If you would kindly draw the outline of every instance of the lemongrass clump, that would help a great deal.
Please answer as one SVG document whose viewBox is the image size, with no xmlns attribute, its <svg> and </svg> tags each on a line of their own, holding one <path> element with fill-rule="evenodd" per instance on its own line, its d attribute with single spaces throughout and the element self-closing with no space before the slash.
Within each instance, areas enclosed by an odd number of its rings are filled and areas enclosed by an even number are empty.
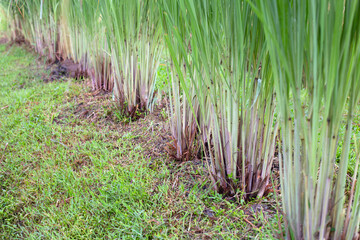
<svg viewBox="0 0 360 240">
<path fill-rule="evenodd" d="M 88 48 L 86 53 L 88 57 L 90 62 L 89 73 L 92 80 L 93 90 L 102 89 L 106 91 L 112 91 L 114 83 L 113 78 L 111 67 L 111 57 L 108 50 L 109 49 L 108 42 L 106 35 L 106 30 L 100 10 L 99 6 L 99 2 L 95 1 L 83 1 L 82 4 L 82 8 L 85 27 L 84 26 L 84 31 L 87 39 L 89 39 L 88 44 Z"/>
<path fill-rule="evenodd" d="M 157 68 L 158 68 L 160 55 L 162 51 L 160 19 L 157 9 L 157 5 L 156 1 L 142 0 L 127 1 L 123 0 L 119 1 L 108 0 L 100 2 L 101 12 L 106 28 L 106 33 L 111 52 L 111 59 L 115 73 L 114 96 L 120 103 L 127 114 L 134 117 L 138 110 L 150 110 L 152 104 Z"/>
<path fill-rule="evenodd" d="M 8 1 L 0 1 L 0 19 L 1 29 L 2 33 L 6 35 L 9 39 L 13 40 L 14 38 L 14 33 L 16 28 L 18 27 L 15 21 L 14 16 L 15 15 L 13 9 L 10 8 L 10 5 Z"/>
<path fill-rule="evenodd" d="M 335 0 L 319 1 L 309 1 L 295 0 L 290 2 L 282 1 L 258 1 L 253 7 L 263 22 L 272 65 L 281 121 L 281 134 L 282 140 L 280 160 L 282 199 L 287 222 L 287 239 L 349 239 L 356 238 L 360 217 L 359 198 L 360 184 L 356 183 L 359 160 L 357 157 L 350 194 L 345 194 L 346 178 L 349 160 L 349 150 L 354 109 L 360 98 L 360 77 L 358 68 L 360 53 L 359 35 L 360 31 L 360 5 L 358 1 L 339 1 Z M 342 123 L 342 116 L 348 104 L 348 112 L 346 123 L 346 132 L 344 137 L 338 172 L 335 172 L 336 154 L 340 137 L 339 130 Z"/>
<path fill-rule="evenodd" d="M 0 31 L 4 32 L 4 31 L 8 30 L 7 29 L 6 14 L 0 2 Z"/>
<path fill-rule="evenodd" d="M 185 31 L 184 16 L 180 10 L 180 6 L 178 2 L 163 1 L 161 4 L 161 9 L 159 13 L 162 18 L 162 25 L 165 35 L 165 41 L 168 47 L 169 55 L 171 59 L 170 70 L 170 89 L 169 93 L 170 99 L 170 126 L 172 141 L 169 145 L 168 150 L 173 158 L 180 160 L 189 160 L 197 152 L 197 148 L 195 144 L 198 128 L 196 121 L 198 120 L 199 110 L 198 100 L 196 95 L 196 91 L 192 81 L 189 80 L 190 72 L 194 71 L 193 66 L 185 64 L 190 55 L 190 48 L 184 48 L 184 42 L 189 43 L 190 35 Z M 173 28 L 177 26 L 177 36 L 174 36 Z M 179 36 L 184 37 L 185 41 L 178 41 Z"/>
<path fill-rule="evenodd" d="M 84 10 L 82 6 L 82 1 L 72 0 L 61 0 L 61 16 L 62 20 L 61 24 L 68 30 L 64 31 L 65 35 L 64 38 L 68 38 L 66 56 L 63 57 L 71 59 L 78 64 L 80 62 L 85 63 L 86 54 L 88 50 L 88 44 L 91 40 L 87 40 L 86 32 L 85 32 Z"/>
<path fill-rule="evenodd" d="M 166 23 L 167 35 L 167 44 L 174 62 L 179 64 L 183 61 L 190 77 L 190 82 L 182 81 L 182 86 L 186 89 L 185 94 L 189 103 L 195 102 L 199 110 L 201 131 L 205 157 L 210 162 L 209 169 L 215 187 L 218 191 L 234 195 L 237 189 L 243 190 L 245 198 L 260 197 L 269 192 L 269 179 L 275 146 L 276 125 L 273 117 L 274 113 L 273 90 L 272 85 L 266 75 L 259 75 L 259 67 L 266 55 L 262 46 L 264 35 L 256 17 L 249 6 L 243 1 L 223 1 L 219 0 L 205 1 L 197 1 L 185 0 L 183 1 L 161 1 L 162 9 Z M 182 65 L 176 68 L 178 76 L 183 75 Z M 194 89 L 195 95 L 188 90 L 188 86 Z M 189 53 L 189 57 L 183 57 L 185 53 Z M 175 15 L 173 9 L 178 9 Z"/>
<path fill-rule="evenodd" d="M 61 0 L 61 19 L 60 24 L 62 31 L 60 43 L 64 47 L 60 47 L 61 51 L 61 57 L 65 59 L 67 58 L 72 60 L 74 63 L 78 64 L 78 68 L 76 70 L 76 76 L 83 76 L 94 75 L 90 73 L 90 68 L 91 66 L 89 54 L 91 45 L 95 40 L 90 38 L 91 36 L 87 30 L 86 25 L 87 24 L 85 16 L 88 14 L 92 15 L 96 15 L 93 9 L 83 5 L 93 2 L 93 1 L 84 2 L 75 0 Z"/>
<path fill-rule="evenodd" d="M 3 25 L 1 26 L 5 28 L 5 30 L 4 28 L 6 34 L 12 41 L 16 39 L 16 34 L 21 31 L 21 28 L 20 23 L 18 20 L 17 14 L 15 9 L 11 7 L 9 1 L 0 1 L 0 5 L 2 17 L 2 24 L 4 24 L 4 23 L 6 19 L 6 27 Z"/>
<path fill-rule="evenodd" d="M 23 34 L 28 41 L 34 45 L 36 51 L 42 56 L 46 56 L 50 60 L 54 60 L 56 53 L 56 46 L 58 38 L 58 26 L 57 19 L 59 12 L 57 11 L 57 7 L 60 1 L 61 0 L 54 0 L 44 1 L 39 0 L 35 1 L 29 1 L 23 2 L 22 8 L 19 7 L 22 2 L 18 1 L 15 6 L 18 10 L 21 17 Z"/>
<path fill-rule="evenodd" d="M 42 35 L 43 40 L 43 44 L 45 48 L 46 55 L 49 60 L 55 60 L 56 56 L 57 44 L 59 35 L 58 32 L 58 19 L 59 13 L 58 6 L 61 0 L 50 0 L 46 1 L 40 1 L 40 13 L 39 20 L 40 18 L 41 31 L 39 35 Z"/>
<path fill-rule="evenodd" d="M 181 87 L 178 74 L 176 76 L 176 71 L 172 62 L 172 67 L 170 84 L 171 84 L 169 96 L 170 96 L 170 114 L 171 112 L 170 126 L 172 137 L 172 141 L 169 145 L 168 151 L 172 157 L 178 160 L 184 160 L 188 161 L 197 153 L 198 149 L 195 144 L 196 138 L 198 133 L 197 126 L 197 121 L 199 106 L 197 101 L 195 89 L 192 87 L 188 88 L 188 95 L 190 99 L 192 99 L 190 104 L 186 99 L 185 89 Z M 186 72 L 183 67 L 183 73 L 182 77 L 187 77 Z"/>
<path fill-rule="evenodd" d="M 20 32 L 25 39 L 34 46 L 36 51 L 41 55 L 46 57 L 51 62 L 63 59 L 70 59 L 81 66 L 75 72 L 79 75 L 90 75 L 92 79 L 94 89 L 103 89 L 108 91 L 112 90 L 113 84 L 111 71 L 110 56 L 106 51 L 108 47 L 105 31 L 105 27 L 101 20 L 99 1 L 56 0 L 51 0 L 47 1 L 39 0 L 34 1 L 1 1 L 11 11 L 12 21 L 12 29 L 14 29 L 14 40 L 16 37 L 16 33 Z"/>
<path fill-rule="evenodd" d="M 44 1 L 40 0 L 34 1 L 7 1 L 3 0 L 1 2 L 8 10 L 12 32 L 12 40 L 17 41 L 20 39 L 27 41 L 32 44 L 37 52 L 42 56 L 46 56 L 50 59 L 54 58 L 56 46 L 57 34 L 57 20 L 58 11 L 56 11 L 56 7 L 60 0 L 54 0 Z"/>
</svg>

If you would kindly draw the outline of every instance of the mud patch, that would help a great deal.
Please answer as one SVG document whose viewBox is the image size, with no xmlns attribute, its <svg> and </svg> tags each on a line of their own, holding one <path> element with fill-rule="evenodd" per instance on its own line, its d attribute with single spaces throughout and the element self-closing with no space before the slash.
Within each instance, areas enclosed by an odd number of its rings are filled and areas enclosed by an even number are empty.
<svg viewBox="0 0 360 240">
<path fill-rule="evenodd" d="M 57 60 L 49 65 L 48 64 L 47 70 L 51 73 L 47 76 L 43 77 L 44 82 L 51 82 L 57 80 L 63 80 L 67 78 L 76 78 L 74 79 L 84 78 L 88 77 L 88 74 L 81 65 L 82 64 L 76 63 L 68 59 L 61 61 Z"/>
<path fill-rule="evenodd" d="M 15 34 L 15 37 L 13 37 L 10 39 L 3 35 L 3 36 L 0 40 L 0 44 L 4 44 L 9 43 L 8 46 L 9 48 L 13 46 L 14 45 L 20 46 L 24 46 L 30 49 L 32 49 L 32 47 L 29 41 L 27 41 L 23 35 L 17 30 Z"/>
<path fill-rule="evenodd" d="M 5 37 L 1 37 L 0 40 L 0 44 L 4 44 L 8 43 L 8 39 Z"/>
</svg>

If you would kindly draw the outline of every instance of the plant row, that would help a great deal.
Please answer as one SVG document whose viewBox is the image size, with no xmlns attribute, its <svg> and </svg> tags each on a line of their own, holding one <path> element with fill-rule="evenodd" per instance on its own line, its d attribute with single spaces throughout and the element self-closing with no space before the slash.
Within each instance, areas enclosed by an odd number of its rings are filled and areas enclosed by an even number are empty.
<svg viewBox="0 0 360 240">
<path fill-rule="evenodd" d="M 133 116 L 139 111 L 152 111 L 156 103 L 156 91 L 155 86 L 160 59 L 168 57 L 170 114 L 170 127 L 173 141 L 167 146 L 173 157 L 180 160 L 189 160 L 201 149 L 202 157 L 207 164 L 214 189 L 226 195 L 240 194 L 246 200 L 263 197 L 273 191 L 271 176 L 274 159 L 278 159 L 280 167 L 280 179 L 282 206 L 286 219 L 286 236 L 290 239 L 350 239 L 358 237 L 360 218 L 360 184 L 357 183 L 360 153 L 357 148 L 355 159 L 350 159 L 349 153 L 353 137 L 352 128 L 353 116 L 360 97 L 360 5 L 359 1 L 315 0 L 268 1 L 254 0 L 87 0 L 59 0 L 9 1 L 1 0 L 2 5 L 7 9 L 13 38 L 22 36 L 33 45 L 36 51 L 50 60 L 69 59 L 80 64 L 81 70 L 89 75 L 94 89 L 103 89 L 112 92 L 125 114 Z M 348 170 L 351 160 L 355 166 L 349 181 Z M 340 133 L 342 124 L 346 124 L 345 134 Z"/>
</svg>

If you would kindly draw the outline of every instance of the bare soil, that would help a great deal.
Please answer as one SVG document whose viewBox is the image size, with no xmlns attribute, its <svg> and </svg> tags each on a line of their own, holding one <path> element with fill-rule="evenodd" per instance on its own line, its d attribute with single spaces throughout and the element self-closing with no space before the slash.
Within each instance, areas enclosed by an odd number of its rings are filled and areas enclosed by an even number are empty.
<svg viewBox="0 0 360 240">
<path fill-rule="evenodd" d="M 71 60 L 70 59 L 67 59 L 63 60 L 57 60 L 53 62 L 52 62 L 47 66 L 47 70 L 51 71 L 50 72 L 49 76 L 43 78 L 44 82 L 49 82 L 66 78 L 76 78 L 74 79 L 84 78 L 88 77 L 88 73 L 82 69 L 81 64 L 77 63 L 75 63 Z"/>
<path fill-rule="evenodd" d="M 0 37 L 0 44 L 6 44 L 8 41 L 9 40 L 5 37 Z"/>
</svg>

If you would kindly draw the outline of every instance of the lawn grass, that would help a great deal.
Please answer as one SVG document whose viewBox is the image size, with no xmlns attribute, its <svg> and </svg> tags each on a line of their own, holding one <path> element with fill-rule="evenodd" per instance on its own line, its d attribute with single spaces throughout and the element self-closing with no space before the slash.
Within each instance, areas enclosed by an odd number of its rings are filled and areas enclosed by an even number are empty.
<svg viewBox="0 0 360 240">
<path fill-rule="evenodd" d="M 360 150 L 360 104 L 359 104 L 355 106 L 355 108 L 353 117 L 352 132 L 352 136 L 350 144 L 350 153 L 349 160 L 348 173 L 351 177 L 354 173 L 356 163 L 356 159 L 357 155 Z M 339 160 L 341 156 L 343 141 L 344 141 L 343 137 L 345 134 L 346 129 L 346 125 L 347 109 L 344 115 L 343 116 L 343 122 L 340 129 L 341 138 L 339 142 L 339 146 L 337 150 L 337 159 Z"/>
<path fill-rule="evenodd" d="M 274 203 L 271 198 L 246 204 L 236 201 L 231 201 L 210 190 L 202 162 L 175 163 L 162 154 L 157 157 L 146 154 L 145 145 L 135 140 L 143 133 L 125 132 L 120 128 L 127 128 L 121 122 L 117 125 L 100 124 L 81 119 L 71 111 L 79 105 L 75 100 L 80 98 L 89 91 L 84 82 L 72 80 L 44 83 L 43 77 L 47 72 L 37 57 L 25 49 L 15 45 L 0 45 L 0 239 L 185 239 L 272 239 L 272 230 L 276 231 L 279 215 L 275 214 Z M 152 126 L 139 126 L 145 131 Z M 157 136 L 155 127 L 150 136 Z"/>
</svg>

